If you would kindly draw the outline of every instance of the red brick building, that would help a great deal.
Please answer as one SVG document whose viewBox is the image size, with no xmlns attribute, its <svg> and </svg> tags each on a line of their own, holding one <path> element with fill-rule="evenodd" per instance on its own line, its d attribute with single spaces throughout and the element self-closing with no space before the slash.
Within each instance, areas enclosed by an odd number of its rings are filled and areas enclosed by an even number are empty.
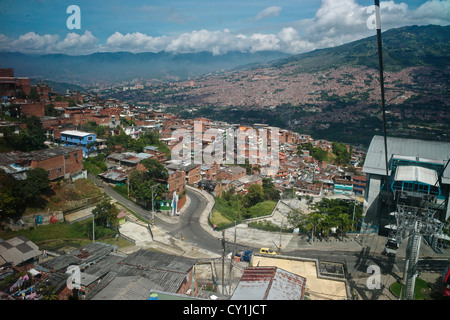
<svg viewBox="0 0 450 320">
<path fill-rule="evenodd" d="M 23 171 L 27 168 L 35 168 L 39 167 L 45 169 L 49 174 L 49 179 L 53 180 L 61 178 L 69 178 L 76 174 L 80 173 L 83 169 L 82 161 L 83 157 L 83 149 L 76 147 L 71 147 L 59 146 L 59 147 L 28 152 L 15 151 L 6 153 L 0 153 L 0 169 L 13 174 L 20 171 L 21 167 Z"/>
<path fill-rule="evenodd" d="M 186 174 L 184 171 L 178 170 L 175 171 L 169 170 L 169 177 L 167 181 L 168 185 L 168 191 L 170 195 L 171 198 L 173 194 L 173 192 L 175 192 L 179 195 L 180 195 L 185 191 L 186 185 Z"/>
<path fill-rule="evenodd" d="M 231 166 L 229 167 L 219 171 L 216 176 L 216 179 L 224 179 L 232 181 L 237 180 L 245 176 L 247 171 L 243 168 L 239 166 Z"/>
<path fill-rule="evenodd" d="M 18 92 L 23 91 L 27 95 L 29 95 L 31 90 L 31 84 L 29 78 L 21 77 L 15 77 L 13 68 L 0 68 L 0 96 L 6 96 L 10 97 L 15 96 Z"/>
<path fill-rule="evenodd" d="M 21 113 L 27 117 L 35 116 L 36 117 L 40 118 L 45 116 L 45 104 L 42 100 L 38 102 L 29 102 L 19 103 L 20 107 Z"/>
</svg>

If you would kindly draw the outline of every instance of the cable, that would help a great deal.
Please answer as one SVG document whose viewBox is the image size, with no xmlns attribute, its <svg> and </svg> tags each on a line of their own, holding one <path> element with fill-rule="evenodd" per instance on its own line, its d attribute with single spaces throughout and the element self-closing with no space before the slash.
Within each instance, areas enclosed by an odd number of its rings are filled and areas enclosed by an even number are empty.
<svg viewBox="0 0 450 320">
<path fill-rule="evenodd" d="M 379 68 L 380 76 L 381 98 L 382 107 L 383 129 L 385 156 L 386 182 L 387 200 L 387 212 L 389 215 L 390 207 L 389 184 L 388 154 L 387 143 L 386 115 L 385 104 L 384 82 L 383 65 L 382 52 L 381 29 L 380 9 L 379 0 L 375 0 L 376 27 L 377 33 L 378 50 Z"/>
</svg>

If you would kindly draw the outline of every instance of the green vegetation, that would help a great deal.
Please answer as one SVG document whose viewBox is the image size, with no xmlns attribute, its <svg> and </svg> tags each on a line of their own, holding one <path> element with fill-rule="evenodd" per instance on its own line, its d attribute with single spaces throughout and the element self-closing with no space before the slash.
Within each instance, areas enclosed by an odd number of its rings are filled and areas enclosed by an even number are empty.
<svg viewBox="0 0 450 320">
<path fill-rule="evenodd" d="M 268 220 L 266 220 L 262 221 L 250 222 L 249 225 L 250 227 L 266 231 L 273 232 L 280 232 L 280 226 L 279 226 Z M 288 228 L 282 228 L 281 230 L 282 232 L 291 233 L 292 231 L 292 229 Z"/>
<path fill-rule="evenodd" d="M 104 126 L 99 125 L 95 122 L 93 121 L 89 121 L 81 126 L 81 130 L 87 132 L 91 132 L 95 133 L 97 138 L 105 138 L 106 136 L 106 127 Z"/>
<path fill-rule="evenodd" d="M 105 155 L 101 154 L 100 154 L 96 156 L 83 159 L 83 167 L 90 173 L 96 176 L 97 175 L 107 170 L 107 166 L 105 162 L 104 163 L 105 157 Z"/>
<path fill-rule="evenodd" d="M 55 109 L 55 108 L 54 104 L 50 103 L 45 105 L 45 116 L 53 117 L 57 117 L 61 116 L 62 112 L 62 111 Z"/>
<path fill-rule="evenodd" d="M 303 213 L 301 210 L 293 210 L 288 215 L 288 221 L 290 225 L 297 227 L 303 232 L 311 232 L 314 234 L 320 232 L 325 237 L 329 236 L 332 228 L 335 228 L 338 235 L 344 236 L 347 231 L 356 230 L 359 221 L 362 217 L 363 210 L 361 204 L 358 204 L 351 200 L 343 199 L 331 199 L 323 198 L 321 201 L 310 205 L 312 212 L 308 214 Z"/>
<path fill-rule="evenodd" d="M 383 51 L 384 69 L 387 71 L 398 71 L 408 67 L 426 66 L 444 69 L 448 66 L 450 61 L 447 54 L 449 48 L 448 35 L 450 31 L 450 26 L 409 26 L 393 29 L 383 32 L 382 36 L 383 40 Z M 367 38 L 331 48 L 317 50 L 310 52 L 297 55 L 277 61 L 271 65 L 279 68 L 289 66 L 297 68 L 298 72 L 306 72 L 327 71 L 333 68 L 338 68 L 342 66 L 363 66 L 378 69 L 378 61 L 377 57 L 378 51 L 376 36 L 372 36 Z"/>
<path fill-rule="evenodd" d="M 130 175 L 130 196 L 144 202 L 145 204 L 152 203 L 152 198 L 153 196 L 155 201 L 163 199 L 163 195 L 166 191 L 167 180 L 169 176 L 168 171 L 160 162 L 154 159 L 146 159 L 140 162 L 147 170 L 146 172 L 132 171 Z"/>
<path fill-rule="evenodd" d="M 73 201 L 95 197 L 100 195 L 101 191 L 90 181 L 85 179 L 78 179 L 72 183 L 62 180 L 61 181 L 48 183 L 48 175 L 46 171 L 40 168 L 36 168 L 28 171 L 29 173 L 26 180 L 17 180 L 10 175 L 0 171 L 0 220 L 3 221 L 8 218 L 15 220 L 19 219 L 23 215 L 53 211 L 62 211 L 68 209 L 70 205 Z"/>
<path fill-rule="evenodd" d="M 43 129 L 42 124 L 39 118 L 34 116 L 23 119 L 18 119 L 26 122 L 26 128 L 22 129 L 18 134 L 14 133 L 13 127 L 8 127 L 3 130 L 4 140 L 9 147 L 15 150 L 23 151 L 28 152 L 36 150 L 46 149 L 47 147 L 44 143 L 46 139 L 45 133 Z"/>
<path fill-rule="evenodd" d="M 430 287 L 428 283 L 424 280 L 419 278 L 416 278 L 416 280 L 414 290 L 414 299 L 417 300 L 425 300 L 429 297 L 427 291 L 429 291 Z M 404 293 L 405 287 L 404 285 L 398 282 L 394 282 L 391 286 L 390 289 L 393 294 L 398 297 L 402 298 L 404 297 Z"/>
<path fill-rule="evenodd" d="M 328 159 L 328 153 L 321 148 L 319 147 L 315 147 L 310 143 L 303 143 L 297 147 L 297 154 L 299 155 L 303 154 L 302 150 L 308 150 L 310 155 L 315 159 L 321 162 L 323 161 L 327 161 Z"/>
<path fill-rule="evenodd" d="M 75 223 L 71 225 L 64 222 L 59 222 L 47 225 L 39 226 L 35 228 L 23 229 L 15 231 L 5 231 L 0 233 L 1 238 L 6 240 L 18 236 L 23 236 L 30 240 L 40 247 L 49 250 L 59 250 L 65 247 L 72 247 L 77 248 L 90 242 L 92 242 L 92 220 L 86 220 L 79 223 Z M 114 239 L 117 233 L 115 230 L 105 227 L 96 225 L 96 233 L 95 231 L 96 240 L 115 245 L 122 246 L 130 245 L 130 243 L 123 239 Z"/>
<path fill-rule="evenodd" d="M 158 150 L 165 153 L 166 157 L 170 158 L 170 151 L 168 147 L 164 143 L 159 140 L 159 136 L 157 132 L 153 131 L 148 131 L 142 136 L 138 139 L 134 139 L 123 131 L 122 131 L 117 135 L 107 137 L 107 150 L 109 153 L 113 152 L 117 150 L 131 150 L 137 152 L 143 152 L 145 146 L 153 146 L 158 147 Z"/>
<path fill-rule="evenodd" d="M 265 183 L 266 189 L 258 185 L 252 185 L 250 186 L 246 195 L 239 193 L 235 193 L 234 190 L 223 192 L 222 197 L 216 197 L 215 207 L 213 213 L 212 222 L 218 226 L 223 226 L 231 222 L 252 218 L 270 215 L 274 209 L 279 198 L 279 193 L 275 194 L 271 192 L 272 184 L 267 181 Z M 270 197 L 274 195 L 274 199 Z"/>
<path fill-rule="evenodd" d="M 27 176 L 25 180 L 17 180 L 11 175 L 6 173 L 2 170 L 0 170 L 0 181 L 1 185 L 0 192 L 0 221 L 9 218 L 15 219 L 21 216 L 28 207 L 44 208 L 46 204 L 46 200 L 41 196 L 49 190 L 49 185 L 48 172 L 41 168 L 36 168 L 27 171 Z"/>
</svg>

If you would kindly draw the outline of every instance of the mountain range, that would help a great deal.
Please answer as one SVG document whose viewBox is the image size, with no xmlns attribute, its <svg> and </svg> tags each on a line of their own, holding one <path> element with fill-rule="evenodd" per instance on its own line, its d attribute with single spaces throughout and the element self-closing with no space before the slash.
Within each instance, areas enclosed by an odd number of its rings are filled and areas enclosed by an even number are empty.
<svg viewBox="0 0 450 320">
<path fill-rule="evenodd" d="M 298 72 L 307 72 L 324 71 L 342 66 L 365 66 L 371 68 L 378 68 L 377 43 L 374 36 L 338 46 L 295 55 L 275 51 L 247 52 L 229 52 L 225 54 L 217 55 L 207 52 L 176 54 L 167 52 L 149 53 L 112 52 L 75 56 L 61 54 L 31 55 L 14 52 L 0 52 L 0 68 L 14 68 L 16 75 L 46 80 L 70 82 L 79 84 L 96 83 L 104 81 L 115 82 L 139 79 L 169 81 L 184 80 L 205 74 L 264 65 L 279 68 L 295 66 Z M 444 69 L 450 65 L 450 26 L 431 26 L 411 26 L 387 30 L 382 34 L 383 44 L 384 66 L 386 71 L 398 71 L 407 67 L 425 66 Z"/>
<path fill-rule="evenodd" d="M 31 55 L 13 52 L 6 52 L 0 53 L 0 68 L 14 68 L 16 76 L 24 76 L 32 78 L 70 82 L 80 84 L 92 83 L 130 81 L 136 78 L 140 79 L 168 81 L 184 80 L 209 73 L 232 69 L 239 66 L 263 63 L 290 56 L 285 53 L 273 51 L 262 51 L 253 53 L 231 52 L 225 54 L 217 55 L 207 52 L 177 54 L 165 52 L 153 53 L 141 53 L 119 52 L 97 53 L 88 55 L 72 56 L 63 54 Z"/>
</svg>

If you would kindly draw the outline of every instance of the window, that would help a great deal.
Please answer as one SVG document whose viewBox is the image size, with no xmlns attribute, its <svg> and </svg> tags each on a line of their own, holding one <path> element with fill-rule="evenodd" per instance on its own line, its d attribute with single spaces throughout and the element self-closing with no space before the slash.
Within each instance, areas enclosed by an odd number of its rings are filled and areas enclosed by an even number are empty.
<svg viewBox="0 0 450 320">
<path fill-rule="evenodd" d="M 74 153 L 73 157 L 74 155 L 74 158 L 78 158 L 78 153 Z"/>
<path fill-rule="evenodd" d="M 61 173 L 62 171 L 61 167 L 60 169 L 59 167 L 57 170 L 58 173 Z"/>
</svg>

